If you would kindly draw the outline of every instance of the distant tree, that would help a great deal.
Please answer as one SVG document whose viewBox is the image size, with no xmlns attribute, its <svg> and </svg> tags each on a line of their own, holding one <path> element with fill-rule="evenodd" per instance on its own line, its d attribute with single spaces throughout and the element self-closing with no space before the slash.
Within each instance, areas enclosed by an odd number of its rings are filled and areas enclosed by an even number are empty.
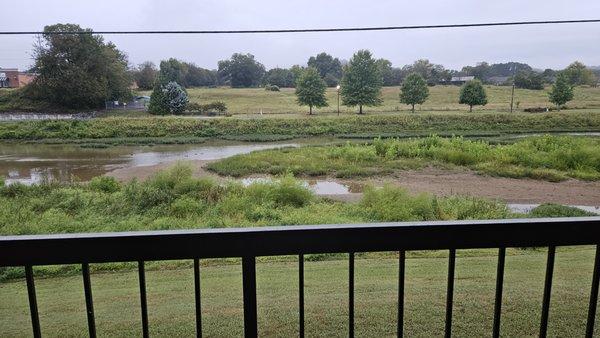
<svg viewBox="0 0 600 338">
<path fill-rule="evenodd" d="M 569 65 L 569 66 L 561 72 L 566 76 L 567 81 L 573 86 L 582 85 L 596 85 L 596 77 L 592 70 L 586 67 L 583 63 L 577 61 Z"/>
<path fill-rule="evenodd" d="M 295 82 L 294 81 L 294 73 L 289 69 L 278 68 L 274 68 L 267 71 L 263 79 L 263 84 L 268 85 L 273 85 L 277 86 L 281 88 L 287 88 L 294 87 Z"/>
<path fill-rule="evenodd" d="M 572 100 L 574 95 L 572 86 L 570 85 L 568 77 L 565 74 L 561 73 L 557 76 L 555 83 L 552 86 L 549 96 L 550 101 L 556 105 L 558 109 L 569 101 Z"/>
<path fill-rule="evenodd" d="M 486 105 L 488 101 L 486 93 L 481 81 L 476 79 L 476 80 L 469 81 L 462 86 L 460 92 L 459 104 L 467 104 L 470 108 L 470 112 L 472 111 L 472 107 L 476 105 Z"/>
<path fill-rule="evenodd" d="M 156 78 L 158 74 L 158 70 L 153 62 L 149 61 L 145 61 L 136 67 L 131 70 L 131 76 L 138 88 L 143 89 L 152 89 Z"/>
<path fill-rule="evenodd" d="M 551 69 L 548 68 L 543 71 L 542 76 L 544 83 L 552 83 L 555 81 L 557 72 L 555 70 Z"/>
<path fill-rule="evenodd" d="M 338 58 L 334 58 L 330 55 L 324 52 L 314 56 L 310 57 L 307 63 L 309 67 L 314 67 L 319 73 L 322 79 L 326 81 L 328 86 L 332 87 L 337 85 L 342 76 L 342 66 L 340 61 Z"/>
<path fill-rule="evenodd" d="M 103 37 L 99 35 L 94 35 L 92 29 L 84 29 L 74 24 L 58 24 L 44 27 L 44 31 L 34 49 L 35 64 L 31 69 L 39 75 L 28 88 L 27 93 L 34 99 L 42 100 L 58 106 L 77 109 L 103 107 L 106 100 L 125 100 L 131 97 L 130 86 L 132 82 L 131 74 L 128 70 L 128 61 L 126 55 L 117 49 L 113 43 L 104 41 Z M 62 32 L 66 33 L 83 32 L 87 34 L 55 34 Z"/>
<path fill-rule="evenodd" d="M 363 114 L 363 106 L 373 106 L 380 105 L 382 101 L 380 94 L 382 83 L 382 77 L 379 71 L 376 61 L 372 58 L 372 54 L 367 50 L 358 50 L 353 56 L 344 70 L 344 74 L 341 83 L 341 89 L 342 103 L 347 106 L 359 106 L 359 110 L 358 114 Z"/>
<path fill-rule="evenodd" d="M 158 72 L 155 65 L 151 61 L 146 61 L 138 66 L 136 70 L 135 70 L 133 74 L 135 80 L 137 84 L 139 89 L 149 90 L 153 88 Z"/>
<path fill-rule="evenodd" d="M 233 88 L 250 87 L 259 85 L 265 73 L 265 68 L 262 64 L 255 60 L 254 56 L 251 54 L 234 53 L 229 60 L 223 60 L 218 62 L 218 72 L 223 81 L 230 84 Z"/>
<path fill-rule="evenodd" d="M 218 84 L 216 72 L 198 66 L 193 63 L 184 63 L 187 69 L 186 73 L 184 75 L 184 81 L 187 87 L 203 87 L 214 86 Z"/>
<path fill-rule="evenodd" d="M 382 76 L 383 86 L 391 86 L 395 85 L 394 82 L 394 72 L 391 61 L 381 58 L 376 60 L 377 65 Z"/>
<path fill-rule="evenodd" d="M 293 75 L 293 81 L 294 85 L 295 85 L 297 81 L 302 74 L 305 68 L 299 65 L 293 65 L 290 69 Z"/>
<path fill-rule="evenodd" d="M 308 67 L 300 76 L 296 84 L 296 89 L 295 93 L 297 97 L 297 102 L 301 105 L 309 105 L 309 114 L 312 115 L 313 107 L 323 107 L 328 105 L 325 95 L 326 88 L 326 84 L 316 69 L 312 67 Z"/>
<path fill-rule="evenodd" d="M 415 113 L 415 104 L 421 104 L 425 102 L 429 95 L 429 90 L 426 82 L 423 77 L 416 73 L 412 73 L 405 78 L 401 88 L 400 98 L 400 102 L 410 105 L 412 105 L 412 112 Z"/>
<path fill-rule="evenodd" d="M 514 81 L 515 87 L 519 88 L 537 90 L 541 90 L 544 88 L 544 84 L 543 75 L 532 71 L 520 71 L 514 76 Z"/>
<path fill-rule="evenodd" d="M 186 63 L 174 58 L 169 58 L 171 59 L 161 61 L 160 66 L 159 76 L 159 80 L 165 85 L 169 82 L 175 82 L 187 88 L 186 75 L 188 71 L 188 66 Z"/>
<path fill-rule="evenodd" d="M 168 82 L 165 86 L 158 80 L 151 95 L 148 110 L 150 113 L 158 115 L 175 114 L 180 114 L 184 111 L 188 101 L 188 96 L 185 90 L 180 85 L 175 82 Z"/>
<path fill-rule="evenodd" d="M 425 59 L 421 59 L 416 61 L 411 65 L 403 66 L 403 72 L 407 75 L 411 73 L 416 73 L 420 75 L 427 83 L 433 85 L 438 83 L 442 81 L 450 80 L 450 72 L 441 65 L 436 64 L 432 64 L 429 60 Z"/>
<path fill-rule="evenodd" d="M 481 62 L 476 64 L 476 66 L 467 66 L 463 67 L 461 72 L 466 75 L 471 76 L 473 76 L 481 81 L 484 81 L 490 77 L 489 73 L 490 71 L 490 65 L 486 62 Z"/>
</svg>

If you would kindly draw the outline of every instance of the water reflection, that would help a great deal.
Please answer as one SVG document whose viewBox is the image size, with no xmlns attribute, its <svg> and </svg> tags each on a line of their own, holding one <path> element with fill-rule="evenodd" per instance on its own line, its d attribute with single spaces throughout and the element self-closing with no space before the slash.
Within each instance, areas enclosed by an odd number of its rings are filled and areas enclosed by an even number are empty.
<svg viewBox="0 0 600 338">
<path fill-rule="evenodd" d="M 102 175 L 119 168 L 149 166 L 181 160 L 214 160 L 251 152 L 257 150 L 296 146 L 296 144 L 225 144 L 221 142 L 198 145 L 125 146 L 118 146 L 100 149 L 82 148 L 76 145 L 18 144 L 0 144 L 0 177 L 5 177 L 7 183 L 20 182 L 27 184 L 39 182 L 45 178 L 63 181 L 78 180 L 86 181 L 96 176 Z"/>
<path fill-rule="evenodd" d="M 358 193 L 362 191 L 363 187 L 361 184 L 353 182 L 354 183 L 341 183 L 336 181 L 330 180 L 306 180 L 301 182 L 303 185 L 311 190 L 316 194 L 321 195 L 344 195 L 350 193 Z M 256 182 L 270 182 L 273 180 L 270 178 L 245 178 L 240 181 L 246 186 Z"/>
</svg>

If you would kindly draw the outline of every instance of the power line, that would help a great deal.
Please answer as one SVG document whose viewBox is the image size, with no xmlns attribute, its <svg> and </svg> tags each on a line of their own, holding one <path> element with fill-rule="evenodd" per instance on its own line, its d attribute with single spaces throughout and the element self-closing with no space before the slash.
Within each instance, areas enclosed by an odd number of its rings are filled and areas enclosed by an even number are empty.
<svg viewBox="0 0 600 338">
<path fill-rule="evenodd" d="M 583 20 L 564 20 L 542 21 L 527 21 L 505 22 L 456 24 L 432 25 L 396 26 L 364 27 L 328 28 L 288 29 L 243 30 L 159 30 L 137 31 L 87 31 L 65 32 L 22 31 L 0 31 L 0 35 L 36 35 L 40 34 L 61 35 L 109 34 L 114 35 L 151 34 L 261 34 L 284 33 L 307 33 L 330 32 L 369 31 L 402 30 L 435 29 L 448 28 L 489 27 L 498 26 L 548 25 L 551 24 L 570 24 L 593 23 L 600 23 L 600 19 L 585 19 Z"/>
</svg>

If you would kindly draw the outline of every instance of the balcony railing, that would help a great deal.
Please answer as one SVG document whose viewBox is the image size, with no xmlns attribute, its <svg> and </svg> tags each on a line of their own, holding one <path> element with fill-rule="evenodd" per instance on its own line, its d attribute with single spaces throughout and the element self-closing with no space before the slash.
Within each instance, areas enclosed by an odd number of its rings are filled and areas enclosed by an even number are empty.
<svg viewBox="0 0 600 338">
<path fill-rule="evenodd" d="M 348 327 L 350 337 L 354 336 L 354 252 L 399 251 L 397 334 L 403 337 L 405 251 L 410 250 L 449 250 L 445 329 L 445 337 L 451 337 L 455 261 L 457 249 L 480 248 L 499 248 L 492 337 L 499 337 L 504 273 L 505 251 L 507 247 L 549 247 L 541 311 L 539 336 L 546 337 L 556 246 L 597 245 L 589 302 L 586 337 L 593 336 L 600 272 L 600 217 L 577 218 L 529 219 L 388 223 L 349 225 L 290 226 L 251 228 L 78 234 L 0 237 L 0 266 L 25 266 L 25 271 L 33 333 L 36 338 L 41 336 L 32 266 L 39 265 L 82 264 L 82 269 L 89 333 L 92 338 L 96 336 L 92 293 L 89 269 L 89 263 L 123 262 L 128 261 L 138 262 L 143 337 L 149 337 L 144 262 L 151 261 L 189 259 L 194 261 L 196 328 L 198 337 L 202 335 L 202 322 L 199 260 L 209 258 L 242 257 L 244 330 L 246 338 L 258 336 L 257 323 L 256 278 L 255 260 L 257 256 L 299 255 L 299 335 L 304 337 L 304 254 L 321 253 L 349 253 Z"/>
</svg>

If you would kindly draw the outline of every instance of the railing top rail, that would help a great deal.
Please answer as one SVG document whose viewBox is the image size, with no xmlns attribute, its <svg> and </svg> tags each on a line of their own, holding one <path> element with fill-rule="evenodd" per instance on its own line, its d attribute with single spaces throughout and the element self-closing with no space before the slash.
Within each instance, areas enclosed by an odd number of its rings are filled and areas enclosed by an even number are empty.
<svg viewBox="0 0 600 338">
<path fill-rule="evenodd" d="M 59 264 L 127 261 L 279 255 L 306 253 L 318 253 L 436 249 L 486 248 L 499 247 L 600 244 L 600 217 L 577 217 L 572 218 L 515 219 L 384 223 L 286 226 L 266 227 L 125 232 L 8 236 L 0 236 L 0 266 Z"/>
</svg>

